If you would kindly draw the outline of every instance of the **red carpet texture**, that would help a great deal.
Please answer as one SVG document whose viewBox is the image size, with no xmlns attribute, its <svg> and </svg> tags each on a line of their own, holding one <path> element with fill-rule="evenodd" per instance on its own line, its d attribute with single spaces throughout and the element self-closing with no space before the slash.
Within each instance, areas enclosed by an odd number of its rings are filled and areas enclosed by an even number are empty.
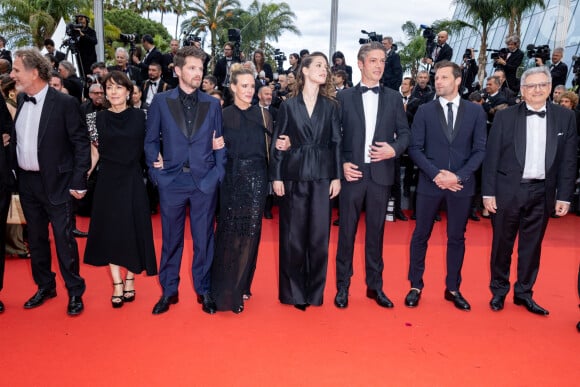
<svg viewBox="0 0 580 387">
<path fill-rule="evenodd" d="M 163 315 L 153 316 L 151 310 L 161 293 L 157 278 L 138 276 L 136 301 L 114 311 L 110 303 L 112 287 L 108 269 L 81 265 L 81 273 L 87 281 L 84 313 L 75 319 L 66 315 L 67 294 L 62 279 L 58 274 L 58 297 L 33 310 L 23 310 L 23 303 L 36 291 L 28 260 L 12 258 L 7 259 L 4 290 L 0 294 L 7 310 L 0 317 L 0 386 L 404 386 L 577 386 L 580 379 L 580 336 L 575 327 L 580 318 L 576 285 L 580 246 L 580 218 L 573 215 L 550 221 L 543 248 L 541 269 L 534 296 L 538 303 L 551 311 L 548 317 L 533 315 L 512 303 L 510 292 L 503 312 L 492 312 L 487 304 L 491 296 L 488 288 L 491 227 L 487 220 L 469 223 L 462 292 L 472 306 L 472 312 L 462 312 L 443 299 L 445 268 L 445 218 L 435 226 L 427 257 L 424 291 L 419 308 L 409 309 L 402 304 L 410 285 L 406 279 L 409 256 L 409 242 L 415 222 L 388 223 L 385 232 L 384 257 L 384 290 L 395 304 L 395 309 L 382 309 L 365 296 L 363 251 L 364 225 L 358 235 L 349 308 L 341 310 L 334 307 L 337 227 L 332 227 L 328 276 L 324 306 L 309 308 L 305 313 L 277 301 L 278 220 L 276 212 L 273 220 L 264 220 L 264 228 L 252 298 L 241 315 L 223 312 L 211 316 L 202 312 L 195 300 L 190 271 L 192 256 L 191 238 L 187 237 L 181 275 L 180 302 Z M 161 232 L 159 216 L 153 216 L 158 255 L 161 248 Z M 78 218 L 79 229 L 87 230 L 88 218 Z M 81 239 L 78 244 L 82 255 L 86 241 Z"/>
</svg>

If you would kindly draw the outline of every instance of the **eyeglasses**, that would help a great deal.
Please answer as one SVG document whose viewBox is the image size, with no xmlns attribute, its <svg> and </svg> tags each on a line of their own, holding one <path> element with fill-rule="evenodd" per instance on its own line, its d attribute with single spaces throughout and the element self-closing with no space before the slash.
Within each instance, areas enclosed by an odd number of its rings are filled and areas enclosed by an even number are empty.
<svg viewBox="0 0 580 387">
<path fill-rule="evenodd" d="M 528 84 L 522 84 L 521 86 L 527 89 L 528 90 L 532 90 L 537 89 L 544 90 L 551 86 L 551 82 L 540 82 L 542 83 Z"/>
</svg>

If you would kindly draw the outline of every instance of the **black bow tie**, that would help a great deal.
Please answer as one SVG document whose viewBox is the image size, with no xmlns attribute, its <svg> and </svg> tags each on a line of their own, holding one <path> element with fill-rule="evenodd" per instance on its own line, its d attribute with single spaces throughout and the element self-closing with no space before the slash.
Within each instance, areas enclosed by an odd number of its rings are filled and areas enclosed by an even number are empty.
<svg viewBox="0 0 580 387">
<path fill-rule="evenodd" d="M 151 82 L 150 84 L 153 86 L 157 86 L 157 82 Z"/>
<path fill-rule="evenodd" d="M 546 111 L 535 111 L 527 109 L 526 110 L 526 116 L 536 115 L 542 118 L 544 118 L 546 115 Z"/>
<path fill-rule="evenodd" d="M 33 102 L 31 103 L 36 104 L 36 102 L 37 102 L 35 97 L 31 97 L 26 94 L 24 94 L 24 101 L 27 102 Z"/>
<path fill-rule="evenodd" d="M 362 93 L 367 93 L 365 92 L 371 91 L 376 94 L 380 93 L 379 92 L 379 86 L 371 87 L 371 88 L 364 86 L 362 86 L 361 89 Z"/>
</svg>

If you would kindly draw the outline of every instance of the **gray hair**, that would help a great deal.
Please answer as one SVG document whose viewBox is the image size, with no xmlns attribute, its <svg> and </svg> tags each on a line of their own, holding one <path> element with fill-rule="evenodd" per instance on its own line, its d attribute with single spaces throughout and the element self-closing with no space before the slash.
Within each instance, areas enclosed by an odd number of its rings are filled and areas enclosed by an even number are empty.
<svg viewBox="0 0 580 387">
<path fill-rule="evenodd" d="M 487 79 L 489 82 L 490 80 L 493 81 L 497 86 L 501 86 L 501 83 L 499 77 L 497 76 L 491 75 L 493 76 L 489 76 Z"/>
<path fill-rule="evenodd" d="M 555 85 L 554 91 L 557 90 L 561 90 L 562 92 L 566 91 L 566 87 L 563 85 L 557 85 L 556 87 Z"/>
<path fill-rule="evenodd" d="M 511 35 L 507 37 L 506 36 L 505 43 L 506 45 L 510 43 L 513 43 L 517 45 L 518 47 L 520 44 L 520 37 L 517 35 Z"/>
<path fill-rule="evenodd" d="M 532 67 L 527 70 L 522 74 L 520 83 L 521 85 L 525 85 L 526 84 L 526 80 L 528 76 L 536 74 L 543 74 L 547 77 L 549 82 L 551 83 L 552 81 L 551 74 L 549 68 L 546 66 L 539 66 L 537 67 Z"/>
<path fill-rule="evenodd" d="M 387 36 L 383 37 L 382 41 L 386 41 L 385 40 L 390 42 L 392 45 L 393 41 L 393 38 L 390 36 Z"/>
<path fill-rule="evenodd" d="M 564 53 L 564 48 L 560 47 L 558 47 L 554 49 L 553 52 L 554 53 L 559 53 L 563 55 Z"/>
<path fill-rule="evenodd" d="M 76 75 L 76 70 L 74 66 L 70 61 L 66 60 L 61 60 L 63 61 L 59 62 L 59 66 L 61 66 L 66 70 L 68 71 L 70 75 Z"/>
<path fill-rule="evenodd" d="M 39 77 L 44 81 L 49 82 L 51 78 L 52 66 L 48 59 L 42 55 L 38 49 L 34 48 L 24 48 L 17 50 L 14 54 L 14 58 L 20 58 L 26 70 L 38 69 Z"/>
<path fill-rule="evenodd" d="M 120 53 L 124 54 L 125 58 L 128 59 L 129 59 L 129 56 L 127 50 L 123 47 L 118 47 L 115 51 L 115 55 L 116 55 Z"/>
</svg>

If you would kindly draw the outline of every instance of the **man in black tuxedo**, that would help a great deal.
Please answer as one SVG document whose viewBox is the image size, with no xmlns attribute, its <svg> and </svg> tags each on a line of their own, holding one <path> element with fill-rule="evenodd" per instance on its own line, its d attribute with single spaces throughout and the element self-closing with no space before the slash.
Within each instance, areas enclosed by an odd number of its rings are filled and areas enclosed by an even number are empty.
<svg viewBox="0 0 580 387">
<path fill-rule="evenodd" d="M 225 93 L 229 88 L 230 78 L 230 68 L 233 63 L 237 63 L 240 61 L 233 57 L 234 51 L 234 46 L 232 42 L 227 42 L 224 46 L 224 57 L 220 58 L 217 62 L 214 71 L 214 76 L 216 77 L 217 81 L 218 88 Z"/>
<path fill-rule="evenodd" d="M 507 107 L 508 106 L 508 102 L 504 94 L 500 92 L 501 82 L 499 78 L 495 76 L 491 76 L 487 78 L 487 79 L 483 105 L 482 105 L 487 115 L 488 122 L 493 122 L 494 117 L 497 111 Z"/>
<path fill-rule="evenodd" d="M 79 273 L 79 261 L 78 248 L 72 232 L 72 197 L 79 199 L 85 196 L 87 174 L 90 164 L 90 145 L 87 128 L 78 103 L 73 97 L 59 92 L 48 86 L 52 65 L 35 49 L 23 49 L 16 51 L 11 77 L 15 80 L 19 96 L 11 151 L 17 161 L 20 199 L 28 226 L 29 244 L 31 256 L 32 273 L 39 291 L 23 305 L 27 309 L 38 307 L 48 299 L 56 296 L 55 274 L 51 270 L 51 253 L 48 228 L 49 221 L 52 226 L 60 270 L 69 294 L 67 313 L 71 315 L 79 315 L 84 308 L 82 297 L 85 290 L 85 282 Z"/>
<path fill-rule="evenodd" d="M 0 134 L 2 137 L 2 144 L 0 144 L 0 291 L 2 291 L 5 266 L 5 258 L 6 242 L 5 238 L 6 232 L 6 221 L 10 204 L 13 181 L 13 176 L 10 170 L 8 154 L 8 149 L 6 145 L 13 128 L 13 120 L 7 108 L 5 100 L 1 92 L 0 95 Z M 1 300 L 0 303 L 0 313 L 3 313 L 5 308 Z"/>
<path fill-rule="evenodd" d="M 384 293 L 382 274 L 384 265 L 382 254 L 385 218 L 387 210 L 387 203 L 394 180 L 395 158 L 401 156 L 409 144 L 410 136 L 407 119 L 400 94 L 393 90 L 379 85 L 385 68 L 386 56 L 384 48 L 380 42 L 371 42 L 361 46 L 357 56 L 359 68 L 361 72 L 361 82 L 353 88 L 345 89 L 336 95 L 341 106 L 343 141 L 342 158 L 344 178 L 339 199 L 340 220 L 339 225 L 339 236 L 336 261 L 337 293 L 334 302 L 338 308 L 346 308 L 348 304 L 348 293 L 353 272 L 354 243 L 359 219 L 364 202 L 366 201 L 366 219 L 365 258 L 367 297 L 372 298 L 382 307 L 392 308 L 393 304 Z"/>
<path fill-rule="evenodd" d="M 423 278 L 428 241 L 431 235 L 436 213 L 442 201 L 447 203 L 447 268 L 445 299 L 454 303 L 455 307 L 462 310 L 470 310 L 470 305 L 460 293 L 461 273 L 465 250 L 465 231 L 476 185 L 475 172 L 481 164 L 485 155 L 486 133 L 486 120 L 484 111 L 480 106 L 460 98 L 461 70 L 457 64 L 449 61 L 443 61 L 436 64 L 435 87 L 438 98 L 419 107 L 412 125 L 412 141 L 408 153 L 419 169 L 420 173 L 417 189 L 416 212 L 416 225 L 410 244 L 410 263 L 408 279 L 411 283 L 411 289 L 404 300 L 407 307 L 416 307 L 419 303 L 424 285 Z"/>
<path fill-rule="evenodd" d="M 563 48 L 559 47 L 554 49 L 551 60 L 550 71 L 552 79 L 552 94 L 556 86 L 564 85 L 565 87 L 568 73 L 568 66 L 562 60 L 564 52 Z"/>
<path fill-rule="evenodd" d="M 543 66 L 528 69 L 521 77 L 521 93 L 525 102 L 497 113 L 489 135 L 487 152 L 483 167 L 482 193 L 484 206 L 491 213 L 493 230 L 491 257 L 491 277 L 490 288 L 493 296 L 490 302 L 491 310 L 498 311 L 503 309 L 505 298 L 510 288 L 509 282 L 511 259 L 515 239 L 519 232 L 517 278 L 514 286 L 514 304 L 524 306 L 532 313 L 543 315 L 550 313 L 533 300 L 533 286 L 536 280 L 540 263 L 541 245 L 550 215 L 554 210 L 557 216 L 567 215 L 574 189 L 576 172 L 577 142 L 576 122 L 574 112 L 561 106 L 546 102 L 551 90 L 551 80 L 549 68 Z"/>
<path fill-rule="evenodd" d="M 11 51 L 6 49 L 5 44 L 6 46 L 6 39 L 2 36 L 0 36 L 0 59 L 4 59 L 8 61 L 11 65 L 12 64 L 12 60 Z"/>
<path fill-rule="evenodd" d="M 142 38 L 142 43 L 143 47 L 146 51 L 146 53 L 141 61 L 139 59 L 134 53 L 132 59 L 135 66 L 139 67 L 141 71 L 141 79 L 145 80 L 148 79 L 149 64 L 154 63 L 163 64 L 163 55 L 156 47 L 152 36 L 148 34 L 144 34 Z"/>
<path fill-rule="evenodd" d="M 176 53 L 179 48 L 179 40 L 173 38 L 170 42 L 170 51 L 163 55 L 162 70 L 163 72 L 162 77 L 165 83 L 166 83 L 172 88 L 177 87 L 178 83 L 178 79 L 175 73 L 173 60 Z"/>
<path fill-rule="evenodd" d="M 153 98 L 155 94 L 163 92 L 169 90 L 171 87 L 161 78 L 162 72 L 162 66 L 158 63 L 153 62 L 149 66 L 148 75 L 148 79 L 144 82 L 143 86 L 142 101 L 142 105 L 145 109 L 150 105 Z"/>
<path fill-rule="evenodd" d="M 52 39 L 45 39 L 44 42 L 44 46 L 48 53 L 54 57 L 55 65 L 54 70 L 58 70 L 58 65 L 61 61 L 66 59 L 66 57 L 64 53 L 60 51 L 56 50 L 55 43 Z"/>
<path fill-rule="evenodd" d="M 494 66 L 498 69 L 504 70 L 506 81 L 509 88 L 517 94 L 519 91 L 519 86 L 520 82 L 517 76 L 517 69 L 521 64 L 525 54 L 519 49 L 520 43 L 520 38 L 516 35 L 511 35 L 506 38 L 505 42 L 507 46 L 508 53 L 505 59 L 501 57 L 495 60 Z"/>
<path fill-rule="evenodd" d="M 390 88 L 398 92 L 400 86 L 402 82 L 403 72 L 402 67 L 400 61 L 400 57 L 396 50 L 396 46 L 393 45 L 393 38 L 389 36 L 383 37 L 382 44 L 386 51 L 387 57 L 385 68 L 382 79 L 383 86 Z"/>
</svg>

